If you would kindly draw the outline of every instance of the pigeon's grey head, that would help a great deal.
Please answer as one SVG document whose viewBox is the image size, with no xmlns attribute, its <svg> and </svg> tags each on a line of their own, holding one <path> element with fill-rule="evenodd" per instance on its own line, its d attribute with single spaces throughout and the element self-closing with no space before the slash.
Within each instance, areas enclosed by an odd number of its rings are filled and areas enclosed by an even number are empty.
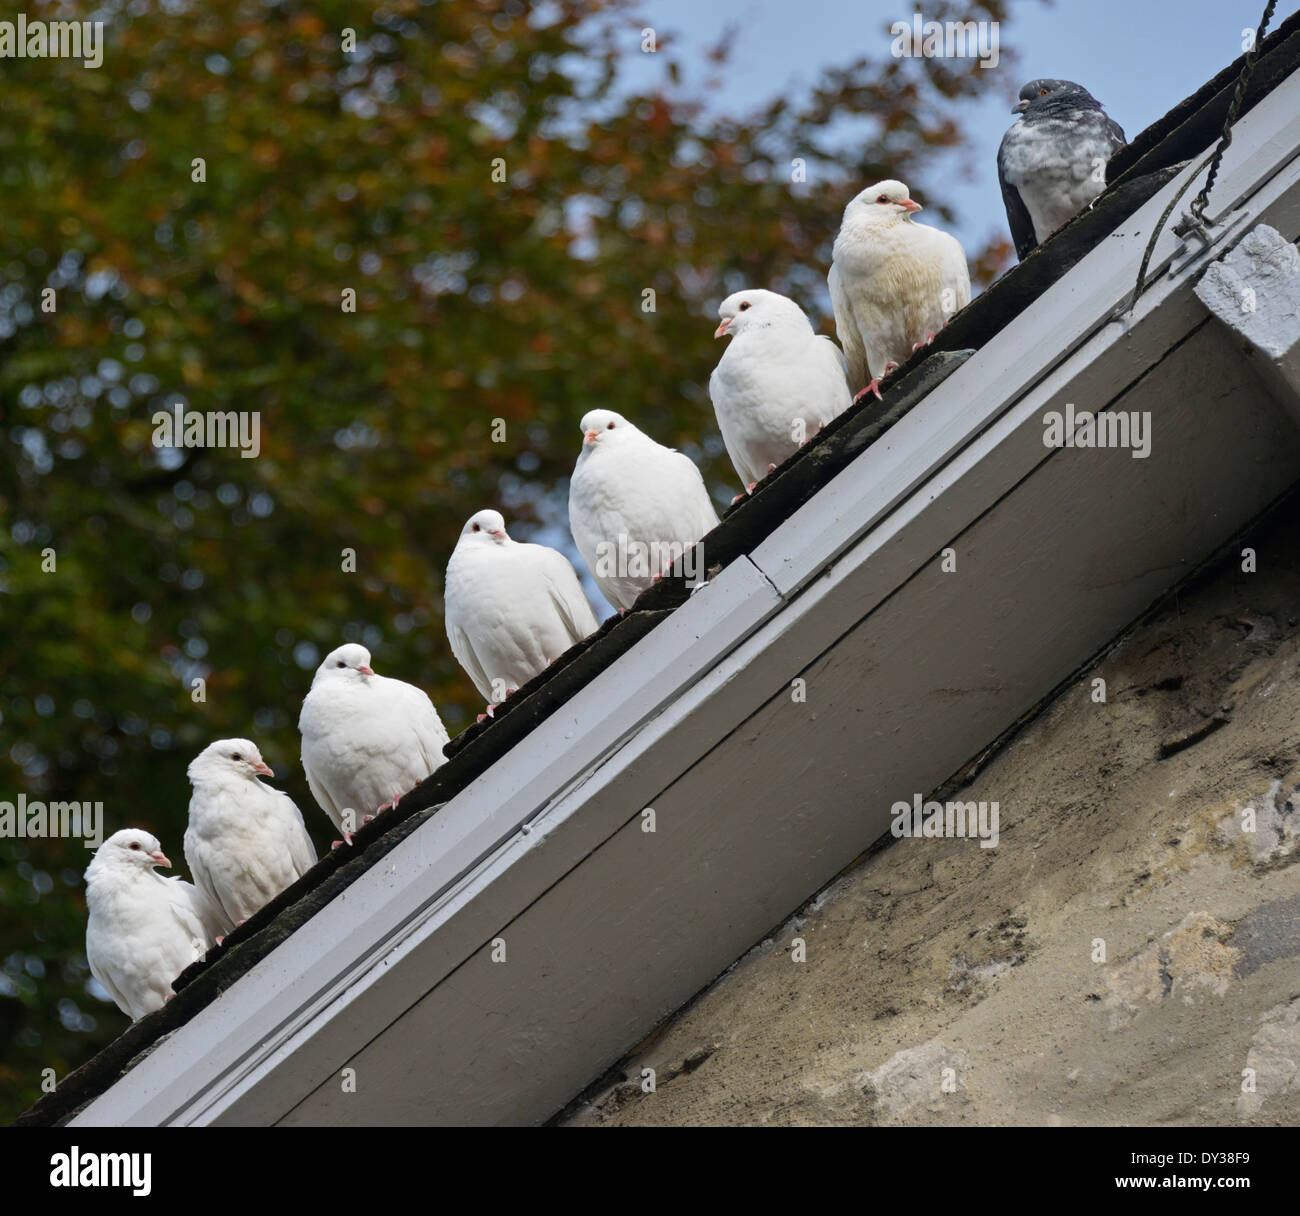
<svg viewBox="0 0 1300 1216">
<path fill-rule="evenodd" d="M 202 751 L 188 766 L 187 774 L 192 784 L 196 786 L 205 781 L 217 781 L 231 778 L 256 781 L 259 775 L 274 776 L 274 772 L 264 761 L 257 746 L 248 739 L 235 738 L 215 741 Z"/>
<path fill-rule="evenodd" d="M 171 863 L 165 855 L 157 838 L 143 829 L 124 829 L 113 834 L 96 851 L 86 873 L 88 879 L 93 878 L 95 874 L 110 869 L 120 872 L 149 871 L 158 865 L 170 868 Z"/>
<path fill-rule="evenodd" d="M 910 199 L 909 189 L 904 183 L 894 180 L 884 180 L 860 192 L 846 207 L 845 216 L 846 221 L 852 218 L 876 225 L 888 225 L 900 222 L 910 222 L 912 214 L 922 209 L 921 205 Z"/>
<path fill-rule="evenodd" d="M 806 316 L 794 301 L 778 293 L 763 289 L 749 289 L 731 294 L 720 304 L 718 312 L 720 323 L 714 332 L 715 339 L 727 335 L 734 336 L 747 331 L 773 326 L 796 325 L 811 329 Z"/>
<path fill-rule="evenodd" d="M 461 531 L 461 541 L 476 544 L 504 544 L 510 539 L 507 534 L 503 516 L 496 510 L 486 509 L 478 512 L 467 521 Z"/>
<path fill-rule="evenodd" d="M 1012 112 L 1033 119 L 1039 117 L 1058 116 L 1081 110 L 1102 110 L 1101 104 L 1083 86 L 1071 81 L 1052 78 L 1041 78 L 1029 82 L 1020 89 L 1018 103 L 1012 108 Z"/>
<path fill-rule="evenodd" d="M 361 644 L 350 643 L 339 647 L 327 655 L 318 668 L 313 681 L 313 685 L 322 680 L 345 680 L 358 681 L 375 674 L 370 664 L 371 658 L 370 652 Z"/>
<path fill-rule="evenodd" d="M 637 429 L 620 414 L 614 411 L 599 409 L 588 412 L 582 419 L 580 425 L 584 437 L 583 442 L 584 448 L 594 448 L 597 443 L 617 441 L 615 437 L 625 438 Z"/>
</svg>

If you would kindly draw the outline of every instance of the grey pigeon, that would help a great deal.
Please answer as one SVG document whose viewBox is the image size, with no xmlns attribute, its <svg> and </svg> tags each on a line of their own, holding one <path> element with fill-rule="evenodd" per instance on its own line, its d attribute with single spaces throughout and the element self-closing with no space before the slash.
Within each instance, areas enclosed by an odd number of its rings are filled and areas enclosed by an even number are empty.
<svg viewBox="0 0 1300 1216">
<path fill-rule="evenodd" d="M 1003 137 L 998 154 L 998 173 L 1009 224 L 1019 259 L 1023 259 L 1039 244 L 1083 210 L 1106 188 L 1106 163 L 1126 142 L 1122 128 L 1105 114 L 1103 107 L 1083 86 L 1070 81 L 1046 78 L 1031 81 L 1019 91 L 1020 102 L 1011 111 L 1019 116 Z"/>
</svg>

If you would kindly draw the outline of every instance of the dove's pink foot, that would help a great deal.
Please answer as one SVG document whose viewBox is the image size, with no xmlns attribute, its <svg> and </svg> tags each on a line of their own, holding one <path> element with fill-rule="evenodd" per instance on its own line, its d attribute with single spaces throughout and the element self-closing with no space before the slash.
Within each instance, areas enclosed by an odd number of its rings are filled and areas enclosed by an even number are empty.
<svg viewBox="0 0 1300 1216">
<path fill-rule="evenodd" d="M 748 490 L 746 493 L 737 494 L 731 501 L 731 506 L 743 500 L 747 495 Z"/>
<path fill-rule="evenodd" d="M 880 380 L 887 378 L 889 374 L 900 366 L 897 362 L 890 360 L 886 364 L 880 376 L 871 380 L 855 397 L 853 403 L 856 404 L 870 394 L 874 394 L 877 399 L 882 399 L 879 387 Z"/>
<path fill-rule="evenodd" d="M 933 342 L 936 333 L 930 333 L 925 340 L 916 342 L 912 346 L 912 351 L 914 352 Z"/>
<path fill-rule="evenodd" d="M 215 936 L 214 941 L 217 946 L 219 946 L 223 943 L 225 939 L 225 935 Z"/>
</svg>

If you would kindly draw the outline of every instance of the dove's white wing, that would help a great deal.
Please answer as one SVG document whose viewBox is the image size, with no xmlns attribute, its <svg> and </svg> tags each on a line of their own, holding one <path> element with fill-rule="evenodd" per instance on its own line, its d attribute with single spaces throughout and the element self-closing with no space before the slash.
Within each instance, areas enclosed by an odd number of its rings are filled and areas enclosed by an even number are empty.
<svg viewBox="0 0 1300 1216">
<path fill-rule="evenodd" d="M 719 524 L 717 513 L 699 470 L 692 460 L 682 452 L 670 450 L 672 461 L 670 467 L 675 475 L 669 482 L 682 497 L 673 499 L 680 506 L 682 525 L 677 538 L 686 541 L 697 541 Z"/>
<path fill-rule="evenodd" d="M 968 265 L 964 251 L 960 243 L 948 233 L 938 233 L 946 239 L 942 242 L 943 283 L 945 291 L 952 291 L 955 302 L 954 313 L 969 304 L 971 297 L 971 289 Z"/>
<path fill-rule="evenodd" d="M 278 790 L 266 787 L 275 797 L 275 804 L 282 822 L 288 855 L 295 879 L 302 876 L 317 863 L 317 855 L 300 810 L 289 796 Z"/>
<path fill-rule="evenodd" d="M 215 935 L 222 930 L 216 927 L 220 922 L 216 909 L 206 895 L 191 884 L 177 877 L 164 879 L 164 891 L 167 897 L 167 906 L 175 926 L 189 941 L 197 953 L 195 957 L 201 957 L 213 942 Z"/>
<path fill-rule="evenodd" d="M 108 993 L 120 1010 L 132 1017 L 135 1004 L 118 984 L 114 970 L 111 964 L 113 944 L 106 942 L 104 933 L 92 918 L 87 930 L 87 960 L 91 973 L 97 981 Z"/>
<path fill-rule="evenodd" d="M 199 836 L 192 823 L 187 829 L 183 842 L 184 854 L 196 887 L 211 907 L 218 913 L 219 926 L 213 935 L 228 933 L 240 915 L 223 897 L 222 884 L 218 881 L 216 859 L 212 858 L 210 846 Z M 192 799 L 191 810 L 191 821 L 195 813 Z"/>
<path fill-rule="evenodd" d="M 458 625 L 448 622 L 447 629 L 449 641 L 454 657 L 470 677 L 476 688 L 483 697 L 489 701 L 493 698 L 491 682 L 465 630 Z"/>
<path fill-rule="evenodd" d="M 847 380 L 850 391 L 855 393 L 865 386 L 871 378 L 864 341 L 850 297 L 843 284 L 837 267 L 833 263 L 827 276 L 837 333 L 847 371 Z"/>
<path fill-rule="evenodd" d="M 318 744 L 314 742 L 310 745 L 304 736 L 301 760 L 309 789 L 317 803 L 326 813 L 337 829 L 343 830 L 343 808 L 336 803 L 322 775 L 318 776 L 316 770 L 317 754 L 320 749 Z M 329 763 L 323 755 L 320 762 Z"/>
<path fill-rule="evenodd" d="M 826 335 L 818 334 L 814 339 L 816 353 L 815 358 L 821 366 L 828 366 L 837 371 L 847 385 L 848 370 L 847 361 L 843 352 L 836 342 Z"/>
<path fill-rule="evenodd" d="M 760 477 L 742 444 L 744 402 L 733 404 L 733 395 L 736 391 L 729 382 L 721 361 L 711 374 L 709 389 L 725 450 L 744 487 L 759 481 Z"/>
<path fill-rule="evenodd" d="M 476 615 L 480 610 L 485 588 L 484 581 L 480 574 L 483 569 L 483 554 L 475 554 L 458 544 L 447 566 L 444 587 L 444 626 L 453 655 L 481 695 L 488 701 L 492 700 L 491 679 L 488 672 L 489 656 L 476 650 L 475 639 L 479 633 Z"/>
<path fill-rule="evenodd" d="M 449 737 L 431 700 L 421 689 L 399 680 L 374 677 L 385 682 L 384 687 L 394 698 L 394 704 L 400 707 L 399 719 L 405 722 L 419 755 L 423 771 L 415 780 L 421 780 L 445 762 L 442 749 Z"/>
<path fill-rule="evenodd" d="M 816 423 L 816 429 L 820 429 L 846 410 L 852 402 L 852 394 L 848 387 L 846 362 L 842 350 L 828 337 L 818 334 L 811 343 L 808 371 L 811 421 Z"/>
<path fill-rule="evenodd" d="M 563 554 L 546 546 L 534 545 L 527 548 L 537 551 L 534 555 L 540 569 L 545 589 L 569 636 L 572 645 L 596 632 L 599 624 L 571 564 Z"/>
<path fill-rule="evenodd" d="M 617 610 L 629 610 L 643 587 L 633 581 L 603 572 L 601 545 L 615 545 L 618 535 L 628 535 L 628 525 L 621 512 L 611 506 L 608 495 L 602 492 L 600 471 L 592 471 L 589 460 L 586 467 L 580 462 L 570 483 L 569 513 L 570 527 L 575 543 L 602 594 Z"/>
</svg>

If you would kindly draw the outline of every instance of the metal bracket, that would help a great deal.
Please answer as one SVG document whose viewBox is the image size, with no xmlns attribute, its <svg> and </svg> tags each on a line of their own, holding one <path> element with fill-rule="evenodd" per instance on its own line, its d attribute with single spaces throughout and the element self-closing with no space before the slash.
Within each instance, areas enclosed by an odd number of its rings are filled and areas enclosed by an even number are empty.
<svg viewBox="0 0 1300 1216">
<path fill-rule="evenodd" d="M 1245 229 L 1251 218 L 1250 212 L 1244 209 L 1238 209 L 1216 223 L 1207 225 L 1188 211 L 1171 230 L 1180 238 L 1180 246 L 1171 259 L 1166 272 L 1170 276 L 1179 276 L 1196 262 L 1222 245 L 1227 238 Z"/>
<path fill-rule="evenodd" d="M 1163 277 L 1179 277 L 1201 260 L 1217 255 L 1218 250 L 1240 233 L 1247 229 L 1252 221 L 1252 212 L 1239 208 L 1217 223 L 1206 224 L 1187 210 L 1171 230 L 1179 239 L 1179 246 L 1162 272 L 1158 270 L 1149 274 L 1142 287 L 1137 299 Z M 1130 309 L 1135 303 L 1134 297 L 1126 296 L 1107 317 L 1109 321 L 1118 323 L 1127 330 L 1133 319 Z"/>
</svg>

